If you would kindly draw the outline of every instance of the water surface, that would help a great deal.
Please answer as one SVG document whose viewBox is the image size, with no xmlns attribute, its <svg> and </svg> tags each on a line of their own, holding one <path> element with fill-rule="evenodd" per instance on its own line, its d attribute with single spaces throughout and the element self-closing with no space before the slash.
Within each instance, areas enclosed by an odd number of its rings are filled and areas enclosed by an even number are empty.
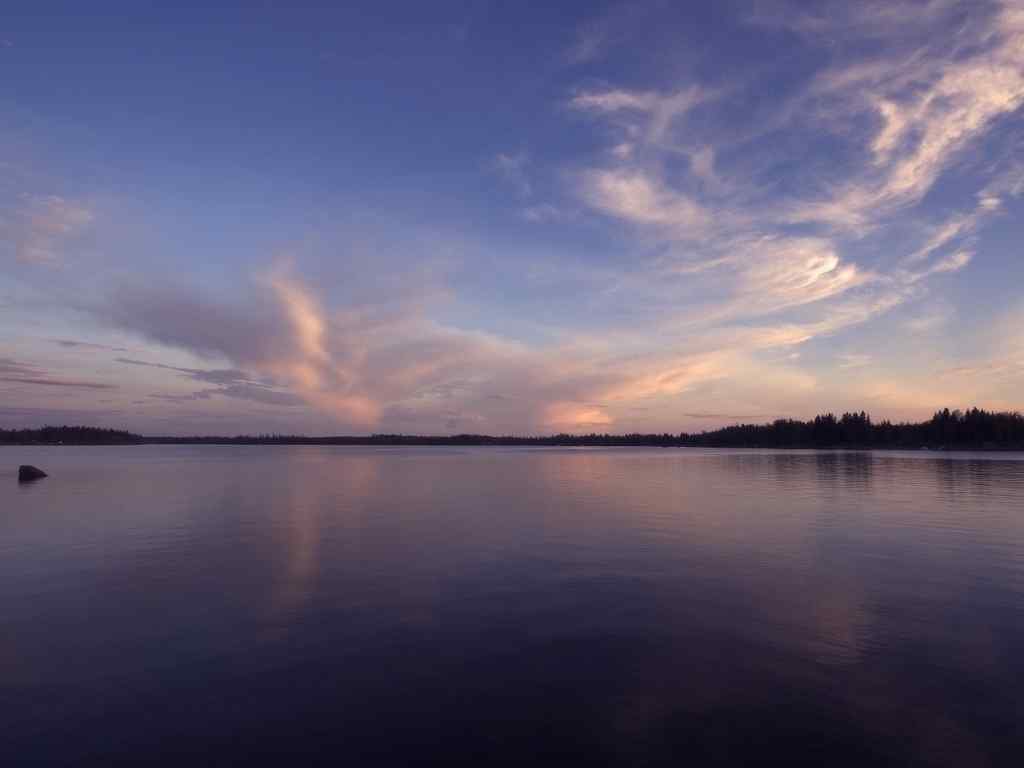
<svg viewBox="0 0 1024 768">
<path fill-rule="evenodd" d="M 367 765 L 526 761 L 544 757 L 589 764 L 743 764 L 755 762 L 985 766 L 1019 764 L 1024 754 L 1024 475 L 1021 454 L 856 453 L 631 449 L 375 448 L 251 446 L 141 446 L 121 448 L 0 447 L 0 765 L 229 764 L 263 760 Z M 52 476 L 33 484 L 17 485 L 17 464 L 36 463 Z"/>
</svg>

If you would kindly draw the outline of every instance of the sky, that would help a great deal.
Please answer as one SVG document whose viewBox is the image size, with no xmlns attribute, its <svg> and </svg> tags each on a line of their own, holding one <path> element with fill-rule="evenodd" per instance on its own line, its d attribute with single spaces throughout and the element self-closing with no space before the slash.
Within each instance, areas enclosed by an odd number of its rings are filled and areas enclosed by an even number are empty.
<svg viewBox="0 0 1024 768">
<path fill-rule="evenodd" d="M 856 409 L 893 420 L 924 419 L 943 406 L 1024 409 L 1024 0 L 923 0 L 565 3 L 443 2 L 252 3 L 12 2 L 0 19 L 0 428 L 72 423 L 131 429 L 145 434 L 674 432 Z"/>
</svg>

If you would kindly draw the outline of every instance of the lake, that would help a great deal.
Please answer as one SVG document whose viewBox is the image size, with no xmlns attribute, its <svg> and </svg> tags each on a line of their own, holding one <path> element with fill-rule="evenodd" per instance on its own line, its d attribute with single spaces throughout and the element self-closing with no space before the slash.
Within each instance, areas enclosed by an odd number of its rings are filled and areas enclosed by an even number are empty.
<svg viewBox="0 0 1024 768">
<path fill-rule="evenodd" d="M 0 447 L 0 761 L 2 765 L 328 763 L 363 765 L 524 763 L 542 758 L 591 765 L 800 763 L 839 765 L 1012 765 L 1024 759 L 1024 455 L 665 449 L 380 448 L 254 446 Z M 18 463 L 37 464 L 52 476 L 28 485 L 15 482 Z"/>
</svg>

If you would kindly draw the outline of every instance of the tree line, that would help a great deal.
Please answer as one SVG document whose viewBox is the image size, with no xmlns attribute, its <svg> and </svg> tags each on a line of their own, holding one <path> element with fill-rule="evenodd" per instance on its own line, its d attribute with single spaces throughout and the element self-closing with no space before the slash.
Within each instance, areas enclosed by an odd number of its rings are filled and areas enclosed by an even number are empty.
<svg viewBox="0 0 1024 768">
<path fill-rule="evenodd" d="M 125 431 L 78 426 L 48 426 L 40 429 L 0 430 L 0 444 L 126 445 L 131 444 L 249 444 L 409 446 L 424 445 L 469 446 L 479 445 L 566 446 L 610 446 L 798 448 L 841 448 L 1024 449 L 1024 416 L 1017 412 L 993 412 L 972 408 L 966 411 L 943 409 L 926 422 L 912 423 L 874 422 L 866 412 L 820 415 L 809 421 L 782 419 L 766 424 L 740 424 L 698 433 L 564 434 L 545 436 L 498 436 L 467 434 L 442 436 L 391 434 L 316 437 L 272 434 L 226 436 L 148 437 Z"/>
<path fill-rule="evenodd" d="M 82 426 L 68 426 L 46 426 L 35 429 L 18 429 L 10 430 L 0 429 L 0 444 L 19 445 L 45 444 L 50 445 L 58 444 L 79 445 L 114 445 L 137 444 L 146 442 L 146 438 L 128 431 Z"/>
<path fill-rule="evenodd" d="M 944 448 L 1024 449 L 1024 416 L 1016 412 L 990 412 L 976 408 L 964 411 L 947 409 L 935 413 L 931 420 L 919 423 L 896 423 L 886 420 L 875 422 L 865 412 L 845 413 L 840 417 L 830 414 L 820 415 L 809 421 L 782 419 L 763 425 L 742 424 L 693 435 L 681 435 L 683 444 L 713 447 L 759 447 Z"/>
</svg>

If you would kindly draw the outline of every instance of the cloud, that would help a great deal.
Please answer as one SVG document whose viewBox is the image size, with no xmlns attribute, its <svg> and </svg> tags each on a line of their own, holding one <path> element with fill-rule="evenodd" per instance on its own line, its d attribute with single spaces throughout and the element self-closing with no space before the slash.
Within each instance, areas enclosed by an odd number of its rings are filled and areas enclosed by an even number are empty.
<svg viewBox="0 0 1024 768">
<path fill-rule="evenodd" d="M 581 64 L 593 61 L 601 56 L 611 36 L 611 30 L 605 16 L 591 21 L 578 29 L 575 40 L 566 53 L 567 60 L 573 64 Z"/>
<path fill-rule="evenodd" d="M 613 387 L 605 394 L 606 399 L 619 400 L 633 400 L 659 396 L 675 396 L 690 390 L 698 383 L 704 383 L 727 375 L 727 355 L 722 353 L 713 353 L 704 355 L 697 355 L 670 362 L 666 361 L 650 371 L 633 371 L 629 378 Z"/>
<path fill-rule="evenodd" d="M 402 314 L 390 315 L 352 309 L 328 315 L 313 294 L 292 276 L 280 270 L 256 280 L 249 300 L 230 305 L 212 302 L 181 287 L 123 286 L 94 312 L 108 323 L 158 342 L 209 357 L 222 357 L 289 387 L 306 402 L 350 424 L 367 427 L 376 423 L 384 405 L 415 396 L 419 390 L 446 382 L 449 366 L 456 366 L 459 378 L 469 369 L 488 341 L 470 334 L 418 326 L 416 318 Z M 239 370 L 200 371 L 153 364 L 225 386 L 224 396 L 254 395 L 253 383 Z M 258 396 L 280 402 L 281 395 L 267 396 L 268 387 L 261 387 Z M 123 360 L 128 364 L 147 364 L 143 361 Z"/>
<path fill-rule="evenodd" d="M 64 339 L 51 339 L 54 343 L 64 348 L 69 349 L 79 348 L 86 349 L 90 349 L 119 352 L 128 352 L 129 350 L 123 347 L 116 347 L 88 342 Z"/>
<path fill-rule="evenodd" d="M 709 288 L 717 284 L 720 292 L 716 299 L 677 312 L 673 323 L 691 328 L 709 327 L 756 317 L 760 318 L 818 304 L 822 313 L 832 312 L 827 303 L 855 290 L 869 291 L 886 290 L 887 280 L 880 275 L 843 260 L 832 241 L 826 238 L 774 236 L 736 238 L 717 246 L 703 261 L 679 263 L 669 258 L 659 262 L 659 273 L 650 279 L 673 285 L 669 278 L 700 282 Z M 870 293 L 866 293 L 858 301 L 871 302 Z"/>
<path fill-rule="evenodd" d="M 106 383 L 58 378 L 54 378 L 50 373 L 35 366 L 24 364 L 8 358 L 0 358 L 0 381 L 37 386 L 77 389 L 96 390 L 105 390 L 116 389 L 117 385 Z"/>
<path fill-rule="evenodd" d="M 904 273 L 904 279 L 908 282 L 913 283 L 933 275 L 960 271 L 970 264 L 974 256 L 974 251 L 960 250 L 936 260 L 925 269 L 918 271 L 908 271 Z"/>
<path fill-rule="evenodd" d="M 530 157 L 525 151 L 511 154 L 501 153 L 497 154 L 492 162 L 492 168 L 498 174 L 509 184 L 513 187 L 518 194 L 523 197 L 528 197 L 532 194 L 533 188 L 527 170 L 530 164 Z"/>
<path fill-rule="evenodd" d="M 844 264 L 830 241 L 818 238 L 766 238 L 749 246 L 744 265 L 740 272 L 744 306 L 750 309 L 760 307 L 773 310 L 819 301 L 837 296 L 871 279 L 854 264 Z"/>
<path fill-rule="evenodd" d="M 564 221 L 570 217 L 568 213 L 562 209 L 552 204 L 540 204 L 527 207 L 523 209 L 522 214 L 524 219 L 532 223 L 548 223 Z"/>
<path fill-rule="evenodd" d="M 810 406 L 809 396 L 885 365 L 879 351 L 869 371 L 846 375 L 869 358 L 823 346 L 861 347 L 840 334 L 926 296 L 933 305 L 948 279 L 969 279 L 971 259 L 985 257 L 981 229 L 1024 191 L 1024 173 L 1000 158 L 1012 156 L 1007 120 L 1024 104 L 1024 24 L 1012 5 L 951 3 L 798 3 L 777 16 L 787 46 L 827 46 L 828 53 L 796 51 L 783 64 L 758 61 L 737 77 L 744 57 L 723 63 L 724 75 L 699 67 L 663 67 L 646 83 L 641 68 L 621 68 L 624 86 L 590 79 L 564 91 L 559 103 L 599 144 L 580 139 L 561 170 L 541 166 L 554 153 L 523 149 L 498 154 L 484 162 L 515 194 L 514 211 L 526 222 L 547 224 L 505 248 L 480 247 L 487 258 L 461 257 L 462 244 L 412 238 L 380 248 L 385 235 L 358 238 L 342 226 L 335 237 L 318 232 L 330 254 L 299 253 L 291 263 L 256 275 L 251 269 L 204 288 L 141 277 L 74 304 L 108 326 L 165 346 L 186 350 L 206 361 L 190 369 L 122 357 L 122 364 L 160 368 L 193 383 L 193 393 L 154 392 L 150 400 L 184 402 L 235 399 L 280 406 L 304 403 L 346 428 L 437 431 L 439 424 L 484 431 L 613 429 L 699 414 L 772 413 Z M 26 202 L 18 240 L 55 255 L 92 223 L 91 212 L 57 197 Z M 586 24 L 580 32 L 575 62 L 596 61 L 621 38 L 613 23 Z M 539 178 L 562 178 L 569 188 L 564 200 L 541 201 Z M 890 328 L 915 332 L 937 327 L 935 316 L 901 317 Z M 559 241 L 539 257 L 521 241 L 557 234 Z M 540 309 L 533 293 L 543 286 L 570 287 Z M 402 228 L 395 212 L 382 213 L 374 224 L 383 232 Z M 439 252 L 460 251 L 443 269 L 423 268 Z M 578 258 L 554 253 L 580 233 Z M 502 293 L 502 303 L 472 293 L 482 283 Z M 903 403 L 907 392 L 879 382 L 879 398 L 887 392 Z M 57 340 L 64 348 L 100 349 L 102 345 Z M 953 189 L 937 189 L 940 179 L 955 176 Z"/>
<path fill-rule="evenodd" d="M 238 367 L 194 369 L 123 358 L 122 363 L 167 369 L 193 380 L 216 384 L 187 394 L 154 393 L 155 399 L 183 403 L 216 397 L 242 398 L 279 406 L 290 396 L 331 417 L 338 431 L 394 431 L 427 432 L 456 428 L 495 433 L 620 430 L 624 427 L 663 429 L 698 404 L 766 408 L 770 402 L 808 403 L 797 396 L 817 391 L 818 376 L 796 368 L 791 360 L 767 360 L 762 353 L 799 346 L 878 316 L 904 300 L 912 289 L 889 286 L 888 292 L 853 296 L 817 309 L 812 317 L 749 326 L 724 324 L 719 319 L 702 328 L 672 328 L 671 322 L 661 332 L 568 335 L 553 343 L 529 345 L 489 334 L 455 329 L 430 320 L 421 305 L 382 315 L 356 307 L 331 308 L 293 269 L 277 269 L 255 279 L 246 297 L 215 307 L 180 287 L 143 288 L 149 311 L 143 318 L 124 311 L 141 303 L 124 288 L 109 298 L 124 305 L 97 310 L 99 317 L 117 318 L 118 328 L 195 352 L 226 359 Z M 819 293 L 833 301 L 842 291 L 827 275 L 837 268 L 810 260 L 810 281 L 824 280 L 828 288 L 814 287 L 803 298 Z M 774 308 L 802 294 L 783 279 Z M 209 318 L 225 320 L 232 329 L 250 325 L 260 333 L 222 333 Z M 206 317 L 166 310 L 183 306 L 210 314 Z M 650 405 L 650 417 L 635 409 L 644 403 Z M 154 318 L 173 325 L 156 328 Z M 196 334 L 209 328 L 209 338 Z"/>
<path fill-rule="evenodd" d="M 913 2 L 894 2 L 890 0 L 865 0 L 852 4 L 839 0 L 830 0 L 812 5 L 798 0 L 787 2 L 758 2 L 746 17 L 747 22 L 754 25 L 787 29 L 804 37 L 806 41 L 816 45 L 834 45 L 841 31 L 854 38 L 885 39 L 900 36 L 904 38 L 931 26 L 950 21 L 957 8 L 962 6 L 962 0 L 917 0 Z"/>
<path fill-rule="evenodd" d="M 148 367 L 176 372 L 194 381 L 209 383 L 218 386 L 198 390 L 184 395 L 154 394 L 149 397 L 174 402 L 183 402 L 199 400 L 207 400 L 215 396 L 220 396 L 251 401 L 267 405 L 290 406 L 302 404 L 303 400 L 295 394 L 278 390 L 271 382 L 261 381 L 243 371 L 236 369 L 197 369 L 180 367 L 126 358 L 117 358 L 117 362 L 128 365 Z"/>
<path fill-rule="evenodd" d="M 958 271 L 969 265 L 975 253 L 968 251 L 959 251 L 936 262 L 929 270 L 929 274 L 952 272 Z"/>
<path fill-rule="evenodd" d="M 573 39 L 565 53 L 565 60 L 572 65 L 585 65 L 600 61 L 608 56 L 613 50 L 639 35 L 646 36 L 651 14 L 657 4 L 641 2 L 619 2 L 606 7 L 600 14 L 588 18 L 574 29 Z"/>
<path fill-rule="evenodd" d="M 123 364 L 167 370 L 183 374 L 189 378 L 210 383 L 224 384 L 249 381 L 253 378 L 241 370 L 235 369 L 196 369 L 180 367 L 128 358 L 116 358 L 116 362 Z"/>
<path fill-rule="evenodd" d="M 962 235 L 974 229 L 977 224 L 978 218 L 977 214 L 959 214 L 954 216 L 934 229 L 931 235 L 926 242 L 906 259 L 908 263 L 912 264 L 926 260 L 930 255 Z"/>
<path fill-rule="evenodd" d="M 21 263 L 55 265 L 62 261 L 64 247 L 93 222 L 94 215 L 90 209 L 81 204 L 56 196 L 40 196 L 21 195 L 21 207 L 16 210 L 13 219 L 7 222 L 6 228 L 14 248 L 15 259 Z"/>
<path fill-rule="evenodd" d="M 918 334 L 923 334 L 932 332 L 941 328 L 951 321 L 952 312 L 948 307 L 943 310 L 939 311 L 932 311 L 913 317 L 906 321 L 905 326 L 911 333 Z"/>
<path fill-rule="evenodd" d="M 694 237 L 703 233 L 712 222 L 711 213 L 689 196 L 675 191 L 656 178 L 636 169 L 602 169 L 585 172 L 582 176 L 582 195 L 590 205 L 608 215 L 639 225 L 654 225 L 663 231 L 677 237 Z"/>
<path fill-rule="evenodd" d="M 637 92 L 620 89 L 612 89 L 598 92 L 584 91 L 574 96 L 570 101 L 570 106 L 576 109 L 604 112 L 614 112 L 622 110 L 652 111 L 661 103 L 661 97 L 653 92 Z"/>
<path fill-rule="evenodd" d="M 592 405 L 567 402 L 557 402 L 548 406 L 544 416 L 544 424 L 553 429 L 564 429 L 576 431 L 581 429 L 607 427 L 614 421 L 601 407 Z"/>
<path fill-rule="evenodd" d="M 765 325 L 740 325 L 726 326 L 719 331 L 708 334 L 708 342 L 734 349 L 753 351 L 786 348 L 805 344 L 817 338 L 829 337 L 839 332 L 861 325 L 885 315 L 915 295 L 915 288 L 886 284 L 886 289 L 858 296 L 854 295 L 842 300 L 816 307 L 817 311 L 814 317 L 798 321 L 784 320 Z M 734 310 L 733 314 L 738 314 L 740 310 Z"/>
<path fill-rule="evenodd" d="M 181 285 L 132 282 L 119 285 L 104 300 L 84 305 L 84 309 L 112 327 L 128 330 L 158 343 L 189 350 L 203 357 L 211 358 L 225 356 L 237 361 L 258 363 L 286 349 L 291 342 L 283 330 L 284 324 L 281 309 L 276 302 L 267 303 L 262 309 L 251 304 L 226 302 Z"/>
<path fill-rule="evenodd" d="M 688 418 L 695 419 L 707 419 L 719 421 L 731 421 L 740 423 L 755 420 L 772 418 L 772 414 L 738 414 L 705 412 L 692 412 L 683 414 Z"/>
<path fill-rule="evenodd" d="M 708 352 L 665 349 L 648 352 L 611 351 L 602 341 L 576 338 L 548 347 L 532 347 L 490 335 L 442 326 L 427 319 L 420 309 L 384 316 L 361 312 L 356 309 L 327 310 L 311 290 L 290 271 L 275 271 L 255 282 L 253 300 L 235 303 L 228 317 L 223 306 L 213 307 L 197 297 L 182 296 L 179 288 L 162 293 L 145 288 L 148 311 L 143 317 L 127 311 L 141 305 L 127 290 L 116 291 L 110 299 L 123 305 L 104 308 L 98 315 L 115 319 L 120 328 L 189 350 L 233 360 L 240 368 L 192 369 L 124 358 L 121 363 L 171 370 L 189 378 L 219 385 L 183 395 L 158 394 L 158 399 L 181 402 L 223 395 L 283 405 L 286 394 L 253 379 L 256 375 L 284 384 L 293 395 L 351 429 L 406 428 L 436 429 L 452 420 L 484 431 L 517 432 L 610 427 L 618 423 L 622 409 L 635 405 L 637 400 L 674 398 L 708 382 L 730 377 L 742 351 Z M 209 319 L 225 320 L 232 329 L 251 325 L 263 335 L 220 332 Z M 194 310 L 187 316 L 168 310 L 184 306 Z M 268 316 L 278 324 L 272 328 L 265 326 Z"/>
<path fill-rule="evenodd" d="M 1024 102 L 1024 11 L 1009 4 L 993 6 L 995 13 L 980 12 L 961 28 L 957 44 L 918 49 L 909 56 L 901 51 L 906 41 L 898 38 L 898 27 L 892 27 L 893 51 L 887 51 L 871 62 L 854 66 L 838 66 L 820 75 L 810 93 L 816 97 L 845 105 L 855 104 L 876 115 L 879 126 L 869 145 L 874 167 L 852 182 L 842 184 L 830 198 L 797 205 L 790 216 L 793 221 L 819 221 L 854 230 L 872 226 L 877 218 L 919 200 L 930 190 L 942 172 L 966 145 L 989 130 L 997 119 L 1015 112 Z M 857 4 L 856 18 L 870 17 L 881 9 Z M 952 3 L 935 4 L 934 19 L 942 18 Z"/>
<path fill-rule="evenodd" d="M 652 145 L 660 144 L 668 139 L 676 121 L 697 106 L 711 98 L 710 94 L 698 86 L 694 85 L 682 89 L 666 93 L 655 91 L 640 91 L 615 88 L 597 91 L 580 91 L 569 100 L 569 107 L 576 110 L 608 115 L 625 115 L 624 123 L 627 134 L 632 138 L 639 138 Z"/>
<path fill-rule="evenodd" d="M 250 401 L 266 405 L 279 406 L 296 406 L 305 402 L 296 395 L 250 384 L 235 384 L 226 386 L 199 390 L 182 395 L 159 393 L 149 394 L 150 398 L 177 403 L 191 402 L 201 400 L 208 400 L 218 396 Z"/>
<path fill-rule="evenodd" d="M 0 358 L 0 374 L 26 376 L 34 376 L 39 375 L 38 369 L 17 362 L 9 358 Z"/>
<path fill-rule="evenodd" d="M 845 353 L 838 355 L 839 363 L 839 368 L 845 370 L 860 368 L 871 365 L 874 359 L 871 355 L 860 353 Z"/>
<path fill-rule="evenodd" d="M 643 248 L 614 286 L 617 295 L 663 310 L 659 329 L 685 336 L 690 351 L 718 343 L 725 354 L 694 380 L 699 385 L 720 379 L 730 381 L 756 350 L 797 346 L 875 320 L 908 300 L 925 295 L 927 278 L 964 271 L 978 250 L 974 239 L 984 220 L 1002 210 L 1008 190 L 1024 191 L 1024 175 L 1011 168 L 977 191 L 971 210 L 953 212 L 942 222 L 922 228 L 914 218 L 895 222 L 890 215 L 917 207 L 951 165 L 974 160 L 966 151 L 1024 103 L 1024 14 L 1010 5 L 992 4 L 964 19 L 965 5 L 947 1 L 910 5 L 870 2 L 863 4 L 826 3 L 820 15 L 799 3 L 777 17 L 817 45 L 829 39 L 831 66 L 791 91 L 794 95 L 745 131 L 736 131 L 737 98 L 764 84 L 754 74 L 749 84 L 693 85 L 671 88 L 590 88 L 577 91 L 567 104 L 614 129 L 608 147 L 575 171 L 576 193 L 591 210 L 629 226 Z M 925 235 L 903 257 L 892 243 L 914 228 Z M 730 120 L 726 130 L 714 132 L 722 124 L 719 112 Z M 649 380 L 670 375 L 670 363 Z M 874 233 L 875 252 L 862 244 Z"/>
<path fill-rule="evenodd" d="M 110 389 L 116 389 L 117 385 L 93 382 L 44 378 L 14 377 L 0 377 L 0 381 L 43 386 L 103 390 Z"/>
<path fill-rule="evenodd" d="M 723 192 L 727 190 L 727 185 L 719 175 L 716 169 L 715 160 L 716 153 L 713 146 L 705 145 L 693 151 L 689 154 L 691 173 L 703 182 L 710 192 Z"/>
</svg>

